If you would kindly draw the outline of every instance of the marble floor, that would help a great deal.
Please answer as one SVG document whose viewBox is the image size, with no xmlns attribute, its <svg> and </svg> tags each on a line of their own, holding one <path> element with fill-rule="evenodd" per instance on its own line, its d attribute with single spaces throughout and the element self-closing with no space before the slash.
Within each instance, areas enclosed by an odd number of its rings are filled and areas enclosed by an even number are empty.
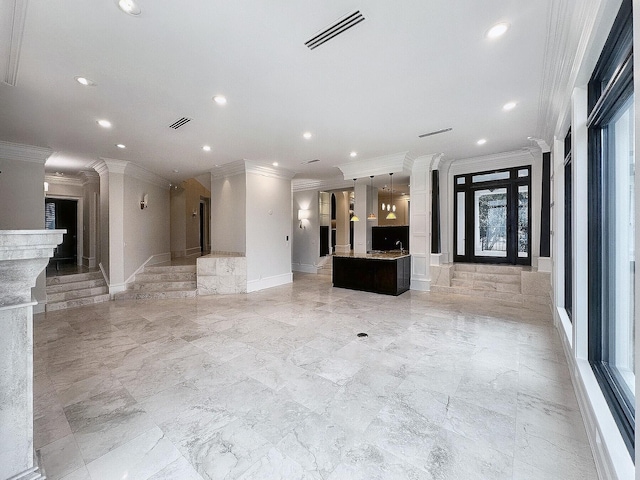
<svg viewBox="0 0 640 480">
<path fill-rule="evenodd" d="M 329 276 L 299 274 L 292 284 L 250 294 L 177 300 L 136 300 L 111 302 L 35 316 L 35 441 L 50 480 L 171 479 L 351 479 L 597 479 L 597 474 L 559 340 L 548 313 L 509 306 L 492 300 L 409 291 L 398 298 L 332 288 Z"/>
</svg>

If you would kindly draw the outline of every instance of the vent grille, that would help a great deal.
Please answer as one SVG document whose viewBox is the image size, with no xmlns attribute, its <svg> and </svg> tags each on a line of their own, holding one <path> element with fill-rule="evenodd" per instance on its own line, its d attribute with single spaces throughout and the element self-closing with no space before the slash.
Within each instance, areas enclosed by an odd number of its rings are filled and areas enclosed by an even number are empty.
<svg viewBox="0 0 640 480">
<path fill-rule="evenodd" d="M 191 118 L 183 117 L 168 126 L 173 129 L 177 129 L 183 126 L 192 120 Z"/>
<path fill-rule="evenodd" d="M 303 163 L 303 165 L 315 163 L 321 161 L 318 159 L 314 159 L 312 160 L 301 162 L 302 165 Z"/>
<path fill-rule="evenodd" d="M 448 132 L 452 130 L 452 128 L 447 128 L 435 131 L 434 131 L 417 136 L 420 138 L 423 138 L 439 134 Z"/>
<path fill-rule="evenodd" d="M 311 50 L 312 50 L 320 46 L 363 21 L 365 18 L 359 10 L 347 15 L 318 33 L 312 38 L 305 42 L 305 45 Z"/>
</svg>

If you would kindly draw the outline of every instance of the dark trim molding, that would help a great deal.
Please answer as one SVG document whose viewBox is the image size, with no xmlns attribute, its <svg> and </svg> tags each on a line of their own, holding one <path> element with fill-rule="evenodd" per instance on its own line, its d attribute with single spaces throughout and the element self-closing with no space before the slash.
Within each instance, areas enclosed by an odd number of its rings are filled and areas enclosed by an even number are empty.
<svg viewBox="0 0 640 480">
<path fill-rule="evenodd" d="M 551 152 L 544 152 L 542 158 L 542 190 L 541 223 L 540 246 L 540 257 L 551 257 Z"/>
</svg>

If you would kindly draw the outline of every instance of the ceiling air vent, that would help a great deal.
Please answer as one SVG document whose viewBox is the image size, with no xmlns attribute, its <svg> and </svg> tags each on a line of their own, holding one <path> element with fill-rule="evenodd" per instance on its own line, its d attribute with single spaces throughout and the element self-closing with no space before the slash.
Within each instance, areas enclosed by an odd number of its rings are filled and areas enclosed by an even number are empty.
<svg viewBox="0 0 640 480">
<path fill-rule="evenodd" d="M 433 131 L 428 133 L 422 134 L 417 137 L 422 138 L 423 138 L 439 134 L 451 131 L 453 129 L 451 128 L 446 128 L 441 130 Z"/>
<path fill-rule="evenodd" d="M 316 48 L 349 29 L 361 22 L 366 18 L 358 11 L 356 11 L 343 17 L 336 22 L 319 32 L 312 38 L 305 42 L 305 45 L 311 50 Z"/>
<path fill-rule="evenodd" d="M 191 118 L 183 117 L 168 126 L 173 129 L 177 129 L 183 126 L 192 120 Z"/>
<path fill-rule="evenodd" d="M 314 159 L 312 160 L 301 162 L 302 165 L 303 163 L 303 165 L 315 163 L 321 161 L 318 159 Z"/>
</svg>

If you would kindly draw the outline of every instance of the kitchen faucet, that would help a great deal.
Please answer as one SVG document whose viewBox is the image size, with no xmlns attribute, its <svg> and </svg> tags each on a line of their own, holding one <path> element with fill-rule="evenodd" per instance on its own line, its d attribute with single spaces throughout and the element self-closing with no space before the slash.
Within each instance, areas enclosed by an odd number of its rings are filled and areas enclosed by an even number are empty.
<svg viewBox="0 0 640 480">
<path fill-rule="evenodd" d="M 398 240 L 399 241 L 396 241 L 395 245 L 398 246 L 399 244 L 400 248 L 400 252 L 402 255 L 403 251 L 403 247 L 402 242 Z"/>
</svg>

